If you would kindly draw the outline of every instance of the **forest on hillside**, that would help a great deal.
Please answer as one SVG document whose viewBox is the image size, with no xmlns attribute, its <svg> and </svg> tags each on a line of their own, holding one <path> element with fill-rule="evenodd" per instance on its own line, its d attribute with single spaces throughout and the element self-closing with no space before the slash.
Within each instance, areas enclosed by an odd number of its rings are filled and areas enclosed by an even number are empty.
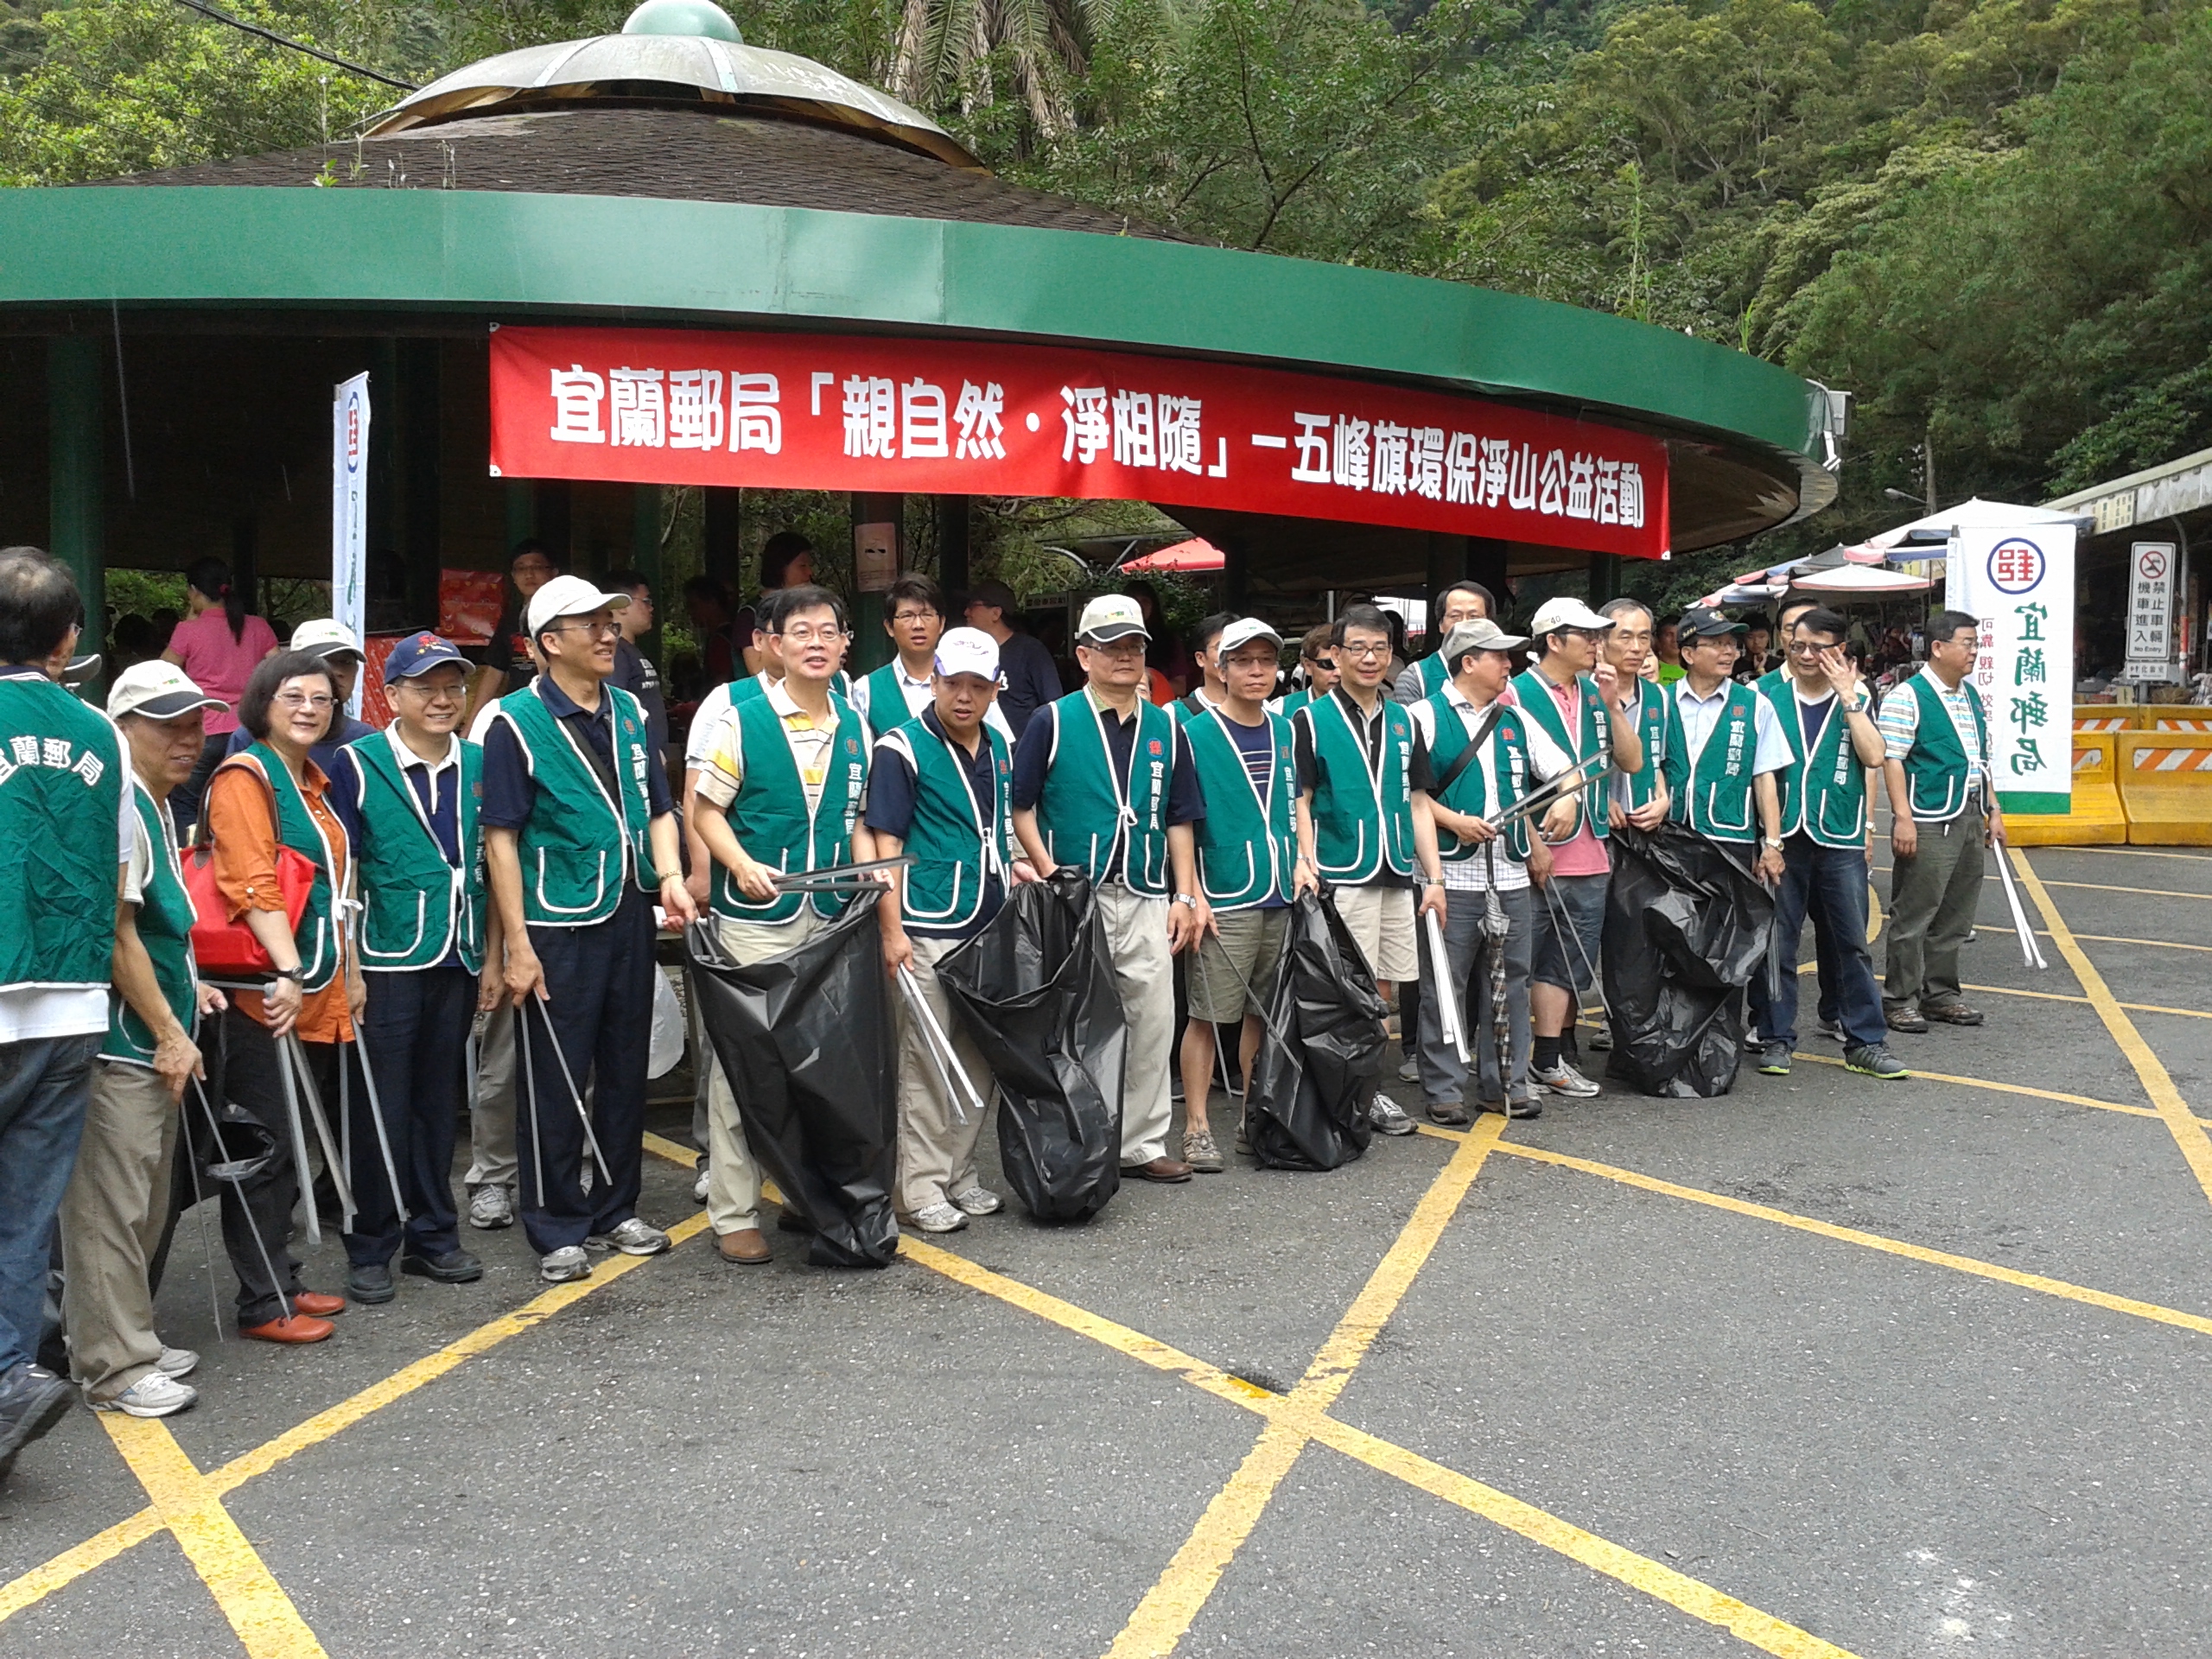
<svg viewBox="0 0 2212 1659">
<path fill-rule="evenodd" d="M 2035 499 L 2212 442 L 2212 9 L 2142 0 L 735 0 L 729 7 L 748 41 L 798 51 L 901 95 L 955 130 L 1002 175 L 1230 245 L 1476 283 L 1624 314 L 1759 354 L 1859 397 L 1838 509 L 1758 544 L 1779 556 L 1897 520 L 1885 489 Z M 0 0 L 0 182 L 54 183 L 297 144 L 344 133 L 397 95 L 387 87 L 222 27 L 173 0 Z M 629 0 L 233 0 L 233 13 L 411 82 L 510 47 L 619 28 Z"/>
</svg>

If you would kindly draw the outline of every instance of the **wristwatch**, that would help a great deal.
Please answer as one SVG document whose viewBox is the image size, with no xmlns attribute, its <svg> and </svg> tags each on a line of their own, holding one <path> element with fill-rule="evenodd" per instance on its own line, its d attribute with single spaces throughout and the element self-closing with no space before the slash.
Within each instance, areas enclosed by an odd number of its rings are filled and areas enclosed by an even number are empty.
<svg viewBox="0 0 2212 1659">
<path fill-rule="evenodd" d="M 1197 906 L 1197 899 L 1192 894 L 1179 893 L 1173 896 L 1173 902 L 1177 905 L 1186 906 L 1195 909 Z"/>
<path fill-rule="evenodd" d="M 280 980 L 289 980 L 304 986 L 304 975 L 302 969 L 296 967 L 289 969 L 280 969 L 274 970 L 274 977 Z"/>
<path fill-rule="evenodd" d="M 1784 849 L 1784 843 L 1782 839 L 1771 836 L 1763 836 L 1761 840 L 1763 845 L 1778 851 Z"/>
</svg>

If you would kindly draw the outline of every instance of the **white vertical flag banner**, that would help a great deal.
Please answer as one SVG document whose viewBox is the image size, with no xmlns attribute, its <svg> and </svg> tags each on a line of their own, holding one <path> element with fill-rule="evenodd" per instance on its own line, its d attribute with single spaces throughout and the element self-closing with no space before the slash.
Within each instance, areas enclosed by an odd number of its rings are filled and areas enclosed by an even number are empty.
<svg viewBox="0 0 2212 1659">
<path fill-rule="evenodd" d="M 350 629 L 357 639 L 365 639 L 367 469 L 371 415 L 368 374 L 363 373 L 335 386 L 334 402 L 332 559 L 331 602 L 333 617 Z M 358 677 L 348 710 L 358 718 L 361 704 L 361 681 Z"/>
<path fill-rule="evenodd" d="M 2074 665 L 2075 527 L 2044 522 L 2017 527 L 1961 527 L 1947 548 L 1946 607 L 1974 616 L 1980 623 L 1980 651 L 1973 677 L 1988 718 L 1994 788 L 2005 813 L 2063 815 L 2070 810 Z"/>
<path fill-rule="evenodd" d="M 2173 634 L 2173 614 L 2177 559 L 2176 543 L 2138 542 L 2131 547 L 2130 607 L 2127 620 L 2126 678 L 2140 682 L 2161 684 L 2177 677 Z"/>
</svg>

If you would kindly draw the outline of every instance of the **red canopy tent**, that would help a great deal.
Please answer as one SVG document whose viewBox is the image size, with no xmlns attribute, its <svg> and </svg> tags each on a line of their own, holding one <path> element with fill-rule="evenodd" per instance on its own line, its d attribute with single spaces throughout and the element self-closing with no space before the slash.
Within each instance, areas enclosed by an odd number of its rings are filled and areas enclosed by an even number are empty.
<svg viewBox="0 0 2212 1659">
<path fill-rule="evenodd" d="M 1132 573 L 1167 572 L 1187 574 L 1217 572 L 1225 568 L 1224 553 L 1201 537 L 1192 537 L 1128 561 L 1120 566 L 1121 570 Z"/>
</svg>

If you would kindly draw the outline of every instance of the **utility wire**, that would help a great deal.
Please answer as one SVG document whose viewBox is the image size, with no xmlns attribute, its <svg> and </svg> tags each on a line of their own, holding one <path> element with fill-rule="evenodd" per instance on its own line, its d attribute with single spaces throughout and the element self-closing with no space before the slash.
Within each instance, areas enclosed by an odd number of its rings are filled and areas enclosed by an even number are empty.
<svg viewBox="0 0 2212 1659">
<path fill-rule="evenodd" d="M 177 0 L 178 3 L 211 19 L 256 36 L 302 53 L 348 72 L 408 92 L 419 90 L 416 85 L 391 76 L 237 17 L 200 0 Z"/>
</svg>

